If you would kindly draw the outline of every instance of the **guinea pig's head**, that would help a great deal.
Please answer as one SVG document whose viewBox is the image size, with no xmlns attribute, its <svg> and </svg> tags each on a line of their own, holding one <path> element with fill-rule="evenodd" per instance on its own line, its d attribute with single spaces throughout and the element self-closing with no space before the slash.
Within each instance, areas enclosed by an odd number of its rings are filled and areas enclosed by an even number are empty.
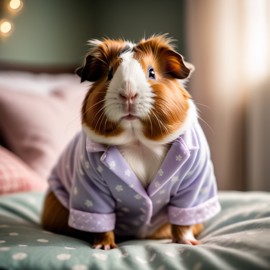
<svg viewBox="0 0 270 270">
<path fill-rule="evenodd" d="M 118 145 L 139 141 L 146 144 L 165 144 L 177 138 L 196 118 L 196 110 L 188 92 L 184 88 L 182 82 L 188 78 L 192 70 L 192 66 L 184 61 L 181 55 L 176 52 L 172 46 L 170 39 L 163 35 L 143 39 L 137 44 L 121 40 L 114 40 L 106 39 L 102 41 L 96 40 L 90 42 L 92 47 L 86 57 L 83 66 L 77 69 L 77 74 L 81 77 L 81 81 L 88 81 L 93 82 L 85 98 L 82 108 L 82 123 L 91 139 L 100 143 Z"/>
</svg>

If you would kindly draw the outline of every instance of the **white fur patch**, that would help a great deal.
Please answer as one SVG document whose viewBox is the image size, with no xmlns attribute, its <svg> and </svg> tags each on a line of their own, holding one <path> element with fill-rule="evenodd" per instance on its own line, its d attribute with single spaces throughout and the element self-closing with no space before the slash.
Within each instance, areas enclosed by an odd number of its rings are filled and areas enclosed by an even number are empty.
<svg viewBox="0 0 270 270">
<path fill-rule="evenodd" d="M 107 93 L 105 99 L 105 112 L 109 120 L 118 122 L 127 113 L 123 109 L 121 98 L 120 99 L 119 94 L 134 95 L 138 95 L 134 102 L 136 103 L 134 107 L 136 107 L 135 115 L 142 118 L 146 117 L 149 113 L 152 108 L 154 94 L 151 88 L 146 79 L 145 74 L 141 66 L 138 61 L 133 58 L 133 52 L 127 52 L 122 55 L 121 54 L 122 62 L 117 69 L 108 88 Z"/>
<path fill-rule="evenodd" d="M 152 181 L 161 165 L 166 154 L 168 149 L 166 145 L 157 146 L 153 148 L 149 148 L 139 142 L 137 142 L 127 145 L 119 146 L 118 148 L 121 153 L 124 157 L 131 168 L 145 188 Z"/>
<path fill-rule="evenodd" d="M 183 236 L 183 240 L 192 240 L 190 241 L 195 240 L 196 240 L 193 233 L 192 228 L 193 227 L 189 228 L 190 229 L 186 230 Z"/>
<path fill-rule="evenodd" d="M 173 134 L 172 134 L 161 141 L 153 141 L 146 138 L 143 133 L 141 124 L 139 120 L 131 121 L 130 122 L 126 121 L 126 125 L 125 130 L 122 134 L 116 137 L 110 137 L 106 138 L 98 135 L 86 126 L 83 126 L 85 130 L 92 139 L 98 142 L 103 143 L 109 144 L 118 145 L 119 150 L 124 157 L 131 168 L 137 176 L 144 186 L 146 186 L 152 181 L 165 157 L 168 149 L 167 144 L 177 138 L 192 126 L 197 119 L 197 111 L 194 103 L 190 100 L 190 106 L 185 123 Z"/>
<path fill-rule="evenodd" d="M 161 141 L 153 141 L 145 138 L 140 128 L 136 129 L 134 133 L 135 135 L 140 141 L 134 142 L 130 144 L 119 145 L 119 149 L 122 154 L 125 158 L 131 168 L 140 180 L 144 186 L 147 186 L 153 179 L 161 165 L 166 155 L 168 148 L 168 143 L 176 139 L 193 125 L 197 118 L 197 111 L 194 103 L 190 100 L 190 106 L 186 120 L 179 130 L 167 137 Z"/>
<path fill-rule="evenodd" d="M 183 125 L 177 130 L 160 141 L 151 140 L 145 137 L 143 133 L 143 127 L 139 118 L 148 118 L 154 103 L 154 94 L 148 82 L 145 74 L 139 62 L 133 58 L 133 53 L 129 51 L 121 55 L 122 61 L 115 73 L 109 85 L 105 98 L 105 113 L 108 120 L 119 123 L 123 127 L 124 131 L 120 135 L 109 137 L 99 135 L 84 124 L 84 128 L 92 140 L 100 143 L 112 145 L 117 145 L 120 151 L 134 172 L 145 186 L 152 180 L 160 166 L 167 152 L 167 144 L 173 141 L 190 128 L 197 118 L 197 110 L 192 100 L 189 100 L 189 109 L 187 113 L 187 117 Z M 126 104 L 120 95 L 137 96 L 132 102 L 132 115 L 139 117 L 131 121 L 124 118 L 129 113 L 126 108 Z"/>
<path fill-rule="evenodd" d="M 90 39 L 92 40 L 88 40 L 88 44 L 91 46 L 96 47 L 100 46 L 102 43 L 102 41 L 97 39 Z"/>
</svg>

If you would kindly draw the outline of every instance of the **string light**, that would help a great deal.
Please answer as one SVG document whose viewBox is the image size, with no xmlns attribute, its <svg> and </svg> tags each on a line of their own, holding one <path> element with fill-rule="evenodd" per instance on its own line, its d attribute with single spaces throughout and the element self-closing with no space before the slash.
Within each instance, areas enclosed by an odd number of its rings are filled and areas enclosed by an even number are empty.
<svg viewBox="0 0 270 270">
<path fill-rule="evenodd" d="M 22 1 L 18 0 L 11 0 L 9 3 L 9 9 L 10 9 L 17 12 L 18 11 L 22 8 L 23 4 Z"/>
<path fill-rule="evenodd" d="M 22 9 L 23 5 L 23 1 L 21 0 L 10 0 L 6 2 L 1 2 L 1 0 L 0 1 L 0 3 L 3 5 L 7 4 L 6 8 L 2 8 L 4 7 L 2 5 L 0 8 L 6 11 L 2 13 L 1 13 L 0 24 L 0 38 L 9 36 L 14 30 L 14 27 L 11 21 L 7 19 L 11 18 L 11 16 L 17 15 L 20 10 Z"/>
<path fill-rule="evenodd" d="M 12 27 L 13 29 L 11 22 L 10 22 L 6 20 L 2 20 L 0 23 L 0 31 L 3 36 L 7 36 L 8 35 L 12 32 Z"/>
</svg>

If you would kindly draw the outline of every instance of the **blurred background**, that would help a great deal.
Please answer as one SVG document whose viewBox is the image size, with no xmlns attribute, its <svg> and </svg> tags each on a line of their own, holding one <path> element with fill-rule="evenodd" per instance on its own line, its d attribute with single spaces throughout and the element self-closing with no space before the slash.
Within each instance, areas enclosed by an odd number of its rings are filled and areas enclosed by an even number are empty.
<svg viewBox="0 0 270 270">
<path fill-rule="evenodd" d="M 2 34 L 1 40 L 0 61 L 28 64 L 55 66 L 76 66 L 81 63 L 87 48 L 87 40 L 94 38 L 101 38 L 105 37 L 116 38 L 124 38 L 133 41 L 137 41 L 145 36 L 149 36 L 155 33 L 165 33 L 170 32 L 170 35 L 177 39 L 180 50 L 183 51 L 184 47 L 185 11 L 185 1 L 170 0 L 166 6 L 163 1 L 147 1 L 141 0 L 135 1 L 113 0 L 115 1 L 99 0 L 81 0 L 77 2 L 70 0 L 60 0 L 56 1 L 50 0 L 27 0 L 23 1 L 15 0 L 11 1 L 7 0 L 0 0 L 2 8 L 1 20 L 5 20 L 11 23 L 11 29 L 7 34 Z M 11 10 L 9 3 L 21 3 L 21 6 L 16 10 Z"/>
<path fill-rule="evenodd" d="M 30 70 L 35 71 L 54 70 L 70 72 L 81 63 L 87 48 L 87 39 L 104 37 L 123 38 L 135 41 L 156 33 L 167 33 L 176 40 L 177 50 L 184 55 L 186 60 L 194 64 L 196 69 L 191 78 L 188 87 L 200 111 L 201 122 L 209 142 L 216 173 L 219 189 L 226 190 L 270 190 L 270 1 L 266 0 L 148 0 L 127 1 L 121 0 L 108 1 L 102 0 L 83 0 L 79 1 L 67 0 L 27 0 L 21 1 L 0 0 L 0 70 Z"/>
</svg>

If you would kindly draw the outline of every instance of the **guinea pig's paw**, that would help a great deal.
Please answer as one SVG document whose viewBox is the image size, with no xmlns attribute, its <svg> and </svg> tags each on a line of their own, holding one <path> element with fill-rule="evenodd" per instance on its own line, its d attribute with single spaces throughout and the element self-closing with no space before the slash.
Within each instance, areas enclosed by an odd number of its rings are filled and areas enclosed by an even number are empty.
<svg viewBox="0 0 270 270">
<path fill-rule="evenodd" d="M 112 249 L 117 248 L 117 245 L 114 243 L 110 243 L 112 244 L 100 244 L 92 245 L 92 248 L 97 249 L 109 250 Z"/>
<path fill-rule="evenodd" d="M 199 241 L 195 238 L 193 231 L 193 226 L 182 226 L 172 225 L 172 233 L 173 237 L 172 238 L 172 242 L 175 243 L 191 245 L 199 245 L 203 243 Z"/>
<path fill-rule="evenodd" d="M 173 243 L 176 243 L 190 245 L 199 245 L 203 243 L 201 242 L 194 238 L 195 239 L 177 239 L 179 240 L 173 239 Z"/>
<path fill-rule="evenodd" d="M 109 250 L 112 249 L 116 248 L 117 246 L 115 243 L 114 237 L 114 233 L 111 231 L 112 232 L 97 233 L 93 234 L 92 248 L 97 249 Z"/>
<path fill-rule="evenodd" d="M 203 244 L 195 238 L 191 230 L 188 230 L 186 231 L 181 235 L 177 235 L 173 237 L 173 243 L 185 244 L 190 245 L 198 245 Z"/>
</svg>

